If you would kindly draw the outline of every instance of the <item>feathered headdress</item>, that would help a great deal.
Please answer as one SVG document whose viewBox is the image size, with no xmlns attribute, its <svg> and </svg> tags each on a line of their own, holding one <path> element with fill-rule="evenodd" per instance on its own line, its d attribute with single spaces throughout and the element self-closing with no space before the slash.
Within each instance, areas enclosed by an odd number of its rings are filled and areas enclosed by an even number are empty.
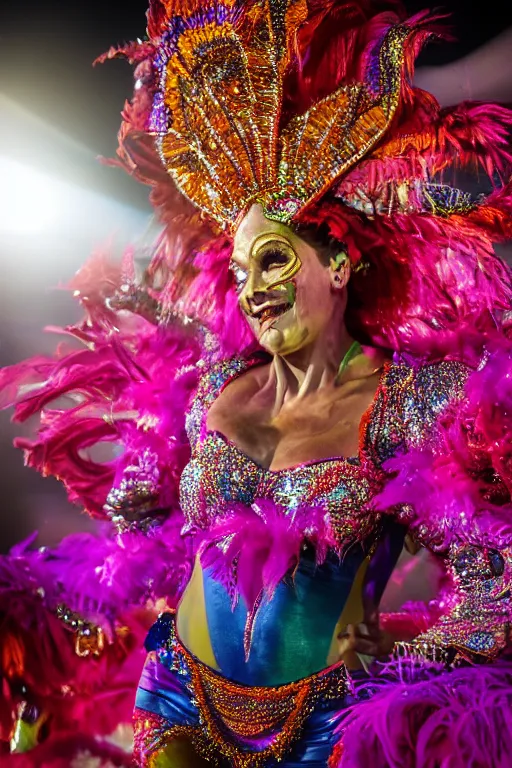
<svg viewBox="0 0 512 768">
<path fill-rule="evenodd" d="M 122 165 L 155 188 L 154 202 L 162 211 L 176 206 L 176 187 L 210 223 L 232 232 L 252 202 L 261 202 L 267 217 L 285 222 L 298 221 L 329 193 L 347 207 L 365 215 L 425 213 L 438 217 L 467 216 L 479 226 L 488 222 L 510 236 L 506 213 L 497 212 L 495 197 L 489 211 L 481 209 L 470 195 L 439 181 L 439 174 L 450 165 L 481 166 L 495 180 L 503 177 L 510 164 L 507 127 L 509 111 L 495 105 L 466 105 L 443 111 L 431 95 L 412 86 L 413 62 L 426 39 L 440 34 L 436 17 L 426 12 L 407 20 L 399 3 L 356 0 L 194 0 L 150 0 L 147 40 L 111 50 L 98 60 L 120 55 L 137 64 L 135 97 L 125 108 L 118 152 Z"/>
<path fill-rule="evenodd" d="M 301 32 L 323 15 L 304 0 L 197 0 L 152 1 L 148 15 L 149 43 L 139 46 L 138 54 L 151 54 L 153 80 L 151 105 L 144 128 L 154 137 L 162 164 L 183 194 L 211 219 L 232 231 L 251 202 L 261 202 L 267 217 L 287 222 L 298 216 L 301 210 L 324 194 L 346 171 L 373 150 L 393 121 L 405 83 L 407 61 L 419 38 L 429 34 L 420 25 L 403 23 L 389 24 L 359 53 L 359 75 L 311 104 L 305 111 L 285 120 L 285 81 L 292 71 L 301 67 Z M 134 50 L 123 49 L 118 52 L 132 55 Z"/>
<path fill-rule="evenodd" d="M 158 82 L 148 127 L 156 137 L 161 160 L 181 191 L 196 205 L 219 224 L 233 228 L 251 202 L 260 201 L 268 218 L 288 221 L 312 201 L 318 199 L 332 183 L 372 149 L 389 127 L 398 105 L 407 43 L 414 34 L 414 26 L 394 25 L 376 42 L 367 60 L 361 81 L 343 85 L 283 125 L 284 78 L 290 68 L 297 65 L 297 34 L 308 17 L 307 0 L 226 1 L 222 2 L 166 3 L 165 14 L 155 26 L 159 36 L 158 53 L 154 60 Z"/>
</svg>

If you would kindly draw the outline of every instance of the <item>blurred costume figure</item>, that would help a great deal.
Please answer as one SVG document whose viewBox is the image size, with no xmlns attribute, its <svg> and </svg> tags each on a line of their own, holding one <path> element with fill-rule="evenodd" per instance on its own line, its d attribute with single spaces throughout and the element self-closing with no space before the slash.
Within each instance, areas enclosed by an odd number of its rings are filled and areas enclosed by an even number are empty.
<svg viewBox="0 0 512 768">
<path fill-rule="evenodd" d="M 506 63 L 512 40 L 512 28 L 510 28 L 461 59 L 449 63 L 442 66 L 422 67 L 415 74 L 415 84 L 425 90 L 431 91 L 442 106 L 448 106 L 467 99 L 478 101 L 496 100 L 508 104 L 512 103 L 512 79 Z"/>
<path fill-rule="evenodd" d="M 435 18 L 425 13 L 408 20 L 397 3 L 335 0 L 153 0 L 148 14 L 148 39 L 110 51 L 136 64 L 134 100 L 124 109 L 117 163 L 148 185 L 164 230 L 141 277 L 129 252 L 118 270 L 98 256 L 76 277 L 71 287 L 88 313 L 84 323 L 66 330 L 82 347 L 60 346 L 55 359 L 36 358 L 3 373 L 4 403 L 15 403 L 18 420 L 42 411 L 36 440 L 21 441 L 29 464 L 64 481 L 71 498 L 92 515 L 111 520 L 118 533 L 98 549 L 92 539 L 75 552 L 84 569 L 130 607 L 165 599 L 169 610 L 163 611 L 147 636 L 148 652 L 135 703 L 135 759 L 139 765 L 363 768 L 363 766 L 506 766 L 511 751 L 512 669 L 506 660 L 512 603 L 510 270 L 494 255 L 493 244 L 511 237 L 508 138 L 511 114 L 504 107 L 467 103 L 444 111 L 431 95 L 412 86 L 413 62 L 425 40 L 440 34 Z M 430 609 L 379 619 L 379 603 L 406 539 L 441 559 L 447 575 L 442 594 Z M 493 183 L 493 193 L 478 199 L 448 184 L 453 165 L 484 169 Z M 115 458 L 100 464 L 93 460 L 97 443 L 115 443 Z M 102 546 L 116 550 L 105 569 Z"/>
<path fill-rule="evenodd" d="M 27 542 L 0 559 L 0 627 L 2 706 L 0 713 L 1 764 L 18 768 L 68 768 L 72 766 L 132 766 L 133 733 L 131 725 L 134 691 L 140 671 L 141 650 L 145 629 L 151 622 L 151 613 L 121 608 L 118 612 L 107 594 L 108 589 L 99 589 L 91 572 L 83 584 L 79 581 L 85 574 L 81 568 L 73 575 L 73 565 L 66 576 L 66 546 L 70 547 L 78 564 L 80 547 L 88 544 L 88 537 L 72 536 L 62 542 L 60 550 L 29 551 Z M 69 608 L 64 600 L 96 618 L 97 623 L 91 623 Z M 99 540 L 94 542 L 97 552 L 102 548 Z"/>
</svg>

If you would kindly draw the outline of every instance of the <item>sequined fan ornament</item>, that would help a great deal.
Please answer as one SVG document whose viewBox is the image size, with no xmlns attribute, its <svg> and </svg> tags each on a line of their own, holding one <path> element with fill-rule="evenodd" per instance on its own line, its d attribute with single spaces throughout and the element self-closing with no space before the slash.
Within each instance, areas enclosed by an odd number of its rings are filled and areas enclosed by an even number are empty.
<svg viewBox="0 0 512 768">
<path fill-rule="evenodd" d="M 294 63 L 296 35 L 308 16 L 307 0 L 268 0 L 252 1 L 227 0 L 223 3 L 211 2 L 167 3 L 167 18 L 155 61 L 158 83 L 150 119 L 150 131 L 156 136 L 161 160 L 182 193 L 214 221 L 232 231 L 252 203 L 261 203 L 266 217 L 286 223 L 292 220 L 303 208 L 321 197 L 336 180 L 369 152 L 388 129 L 399 103 L 406 41 L 412 28 L 400 24 L 391 28 L 376 45 L 368 61 L 363 82 L 344 85 L 282 126 L 283 78 Z"/>
</svg>

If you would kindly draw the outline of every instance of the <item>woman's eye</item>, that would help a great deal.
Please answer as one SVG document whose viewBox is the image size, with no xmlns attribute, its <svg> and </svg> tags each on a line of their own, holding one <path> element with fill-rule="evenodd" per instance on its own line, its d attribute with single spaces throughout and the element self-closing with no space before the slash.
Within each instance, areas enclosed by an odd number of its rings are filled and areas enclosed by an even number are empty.
<svg viewBox="0 0 512 768">
<path fill-rule="evenodd" d="M 263 271 L 268 271 L 273 268 L 285 265 L 288 261 L 288 257 L 281 250 L 273 249 L 266 252 L 262 258 L 261 263 L 261 267 Z"/>
<path fill-rule="evenodd" d="M 230 268 L 234 278 L 236 291 L 239 292 L 241 291 L 246 281 L 248 276 L 246 271 L 236 265 L 232 265 Z"/>
</svg>

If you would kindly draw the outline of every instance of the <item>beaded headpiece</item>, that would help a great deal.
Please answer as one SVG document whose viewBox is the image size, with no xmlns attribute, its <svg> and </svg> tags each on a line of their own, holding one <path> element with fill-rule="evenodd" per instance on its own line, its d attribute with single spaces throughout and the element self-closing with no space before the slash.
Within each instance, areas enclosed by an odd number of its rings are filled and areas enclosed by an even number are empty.
<svg viewBox="0 0 512 768">
<path fill-rule="evenodd" d="M 293 62 L 297 34 L 308 15 L 307 0 L 226 0 L 222 3 L 206 0 L 162 2 L 165 21 L 154 61 L 158 81 L 148 128 L 156 137 L 162 163 L 182 193 L 219 225 L 233 230 L 251 203 L 261 202 L 266 217 L 288 223 L 306 206 L 321 197 L 335 181 L 373 148 L 391 123 L 400 99 L 405 42 L 412 28 L 399 24 L 390 28 L 376 44 L 366 63 L 363 80 L 340 87 L 283 126 L 283 79 Z"/>
</svg>

